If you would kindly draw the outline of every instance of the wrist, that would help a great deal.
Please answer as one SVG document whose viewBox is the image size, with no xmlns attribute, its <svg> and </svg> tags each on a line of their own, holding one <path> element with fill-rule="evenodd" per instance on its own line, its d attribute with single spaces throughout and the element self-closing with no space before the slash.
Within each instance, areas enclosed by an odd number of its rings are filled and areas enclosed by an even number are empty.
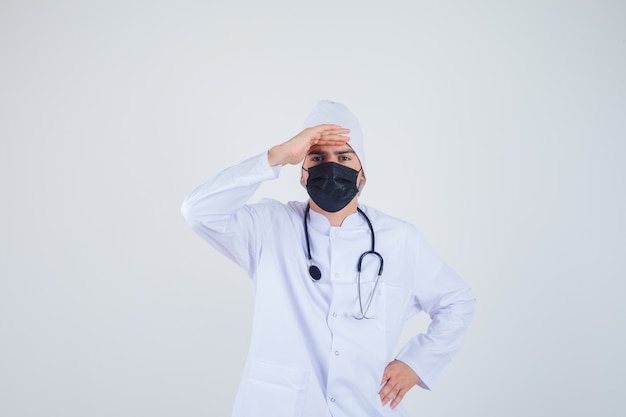
<svg viewBox="0 0 626 417">
<path fill-rule="evenodd" d="M 268 163 L 269 161 L 270 166 L 285 165 L 284 158 L 281 157 L 281 145 L 276 145 L 269 149 L 267 153 Z"/>
</svg>

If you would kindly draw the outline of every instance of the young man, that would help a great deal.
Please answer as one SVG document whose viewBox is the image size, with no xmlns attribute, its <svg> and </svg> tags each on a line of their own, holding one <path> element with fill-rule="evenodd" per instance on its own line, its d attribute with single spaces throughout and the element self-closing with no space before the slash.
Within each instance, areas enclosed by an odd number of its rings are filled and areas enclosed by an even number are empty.
<svg viewBox="0 0 626 417">
<path fill-rule="evenodd" d="M 461 343 L 474 311 L 474 296 L 463 280 L 442 261 L 414 226 L 359 203 L 358 195 L 366 180 L 362 134 L 358 120 L 343 104 L 321 100 L 305 122 L 306 128 L 291 139 L 220 173 L 188 195 L 181 212 L 195 232 L 244 269 L 252 281 L 255 292 L 254 326 L 248 358 L 233 413 L 235 417 L 316 417 L 409 416 L 399 402 L 414 385 L 431 390 Z M 247 203 L 261 182 L 277 178 L 283 164 L 301 164 L 302 168 L 301 182 L 310 196 L 310 201 L 282 203 L 268 199 L 252 204 Z M 393 357 L 405 320 L 422 311 L 430 315 L 432 321 L 426 334 L 417 335 Z"/>
</svg>

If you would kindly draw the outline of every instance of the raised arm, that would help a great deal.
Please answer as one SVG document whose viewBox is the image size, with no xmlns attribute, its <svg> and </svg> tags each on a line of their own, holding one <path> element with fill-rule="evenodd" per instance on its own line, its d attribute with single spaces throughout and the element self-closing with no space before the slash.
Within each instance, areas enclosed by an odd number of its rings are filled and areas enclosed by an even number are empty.
<svg viewBox="0 0 626 417">
<path fill-rule="evenodd" d="M 184 219 L 198 235 L 249 272 L 252 258 L 256 252 L 256 245 L 259 233 L 255 229 L 258 225 L 254 218 L 255 212 L 247 203 L 262 182 L 277 178 L 281 166 L 287 164 L 298 164 L 303 160 L 311 146 L 318 144 L 322 145 L 346 143 L 350 138 L 342 135 L 350 131 L 336 125 L 324 124 L 305 129 L 287 141 L 275 146 L 263 153 L 224 170 L 197 188 L 184 200 L 181 210 Z"/>
</svg>

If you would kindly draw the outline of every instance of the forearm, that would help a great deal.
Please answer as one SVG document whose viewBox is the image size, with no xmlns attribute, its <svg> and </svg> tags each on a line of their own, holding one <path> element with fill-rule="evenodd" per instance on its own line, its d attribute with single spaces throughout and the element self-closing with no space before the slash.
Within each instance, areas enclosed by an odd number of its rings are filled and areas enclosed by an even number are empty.
<svg viewBox="0 0 626 417">
<path fill-rule="evenodd" d="M 475 299 L 471 290 L 467 287 L 460 287 L 454 291 L 444 295 L 439 304 L 428 311 L 432 320 L 426 333 L 418 335 L 409 341 L 396 357 L 398 359 L 408 364 L 421 378 L 420 386 L 427 389 L 432 389 L 450 363 L 460 347 L 473 317 L 475 306 Z"/>
<path fill-rule="evenodd" d="M 184 200 L 181 210 L 184 219 L 195 231 L 197 227 L 206 227 L 212 224 L 220 223 L 242 208 L 248 201 L 263 181 L 274 179 L 278 176 L 279 167 L 271 168 L 268 161 L 267 152 L 248 159 L 239 164 L 222 171 L 214 177 L 198 187 Z"/>
</svg>

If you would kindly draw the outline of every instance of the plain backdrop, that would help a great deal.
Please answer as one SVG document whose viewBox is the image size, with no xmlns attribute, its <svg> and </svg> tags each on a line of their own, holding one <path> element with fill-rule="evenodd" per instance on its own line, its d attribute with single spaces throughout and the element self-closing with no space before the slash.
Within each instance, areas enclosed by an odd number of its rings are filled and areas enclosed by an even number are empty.
<svg viewBox="0 0 626 417">
<path fill-rule="evenodd" d="M 414 416 L 625 416 L 626 349 L 625 264 L 626 255 L 626 3 L 622 1 L 250 1 L 43 1 L 1 0 L 0 11 L 0 417 L 229 416 L 247 352 L 254 296 L 244 273 L 191 232 L 180 216 L 180 203 L 192 189 L 222 169 L 292 137 L 319 98 L 344 102 L 361 119 L 365 135 L 369 177 L 361 201 L 416 224 L 435 248 L 471 285 L 479 301 L 475 319 L 461 350 L 434 392 L 414 388 L 403 401 Z M 306 199 L 297 167 L 286 167 L 278 180 L 263 185 L 255 197 L 268 196 L 284 201 Z M 404 340 L 425 327 L 428 317 L 409 321 Z"/>
</svg>

